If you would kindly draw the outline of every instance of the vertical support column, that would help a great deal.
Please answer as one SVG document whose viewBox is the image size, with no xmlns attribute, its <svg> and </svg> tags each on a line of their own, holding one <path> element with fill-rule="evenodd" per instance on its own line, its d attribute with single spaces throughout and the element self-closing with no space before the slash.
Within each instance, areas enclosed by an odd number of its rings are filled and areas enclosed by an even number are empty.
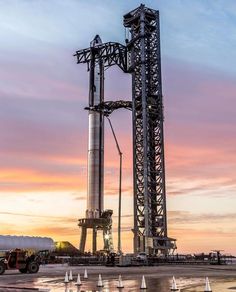
<svg viewBox="0 0 236 292">
<path fill-rule="evenodd" d="M 92 247 L 93 253 L 94 255 L 97 250 L 97 228 L 95 225 L 93 228 L 93 232 L 92 235 L 93 233 L 92 238 Z"/>
<path fill-rule="evenodd" d="M 118 206 L 119 204 L 118 213 L 118 253 L 122 254 L 120 253 L 122 252 L 121 245 L 121 198 L 122 200 L 121 196 L 122 180 L 122 154 L 121 152 L 119 153 L 120 157 L 120 163 L 119 180 L 119 199 Z"/>
<path fill-rule="evenodd" d="M 104 113 L 101 111 L 99 112 L 100 120 L 99 142 L 99 150 L 100 148 L 99 155 L 99 166 L 100 164 L 99 171 L 99 217 L 100 217 L 104 208 Z M 100 60 L 98 65 L 99 69 L 98 71 L 99 83 L 99 103 L 103 102 L 104 100 L 104 71 L 103 62 L 104 61 Z"/>
<path fill-rule="evenodd" d="M 84 252 L 85 248 L 86 239 L 87 235 L 87 228 L 85 226 L 81 226 L 81 233 L 80 244 L 80 248 L 79 248 L 82 253 Z"/>
<path fill-rule="evenodd" d="M 158 88 L 159 108 L 160 129 L 161 153 L 161 165 L 162 173 L 161 173 L 163 189 L 162 197 L 163 203 L 162 202 L 163 216 L 163 236 L 166 237 L 168 236 L 167 231 L 167 216 L 166 195 L 166 189 L 165 168 L 165 157 L 164 136 L 164 119 L 163 106 L 162 85 L 161 63 L 161 56 L 160 35 L 160 26 L 159 15 L 159 11 L 156 11 L 155 15 L 156 17 L 156 40 L 159 44 L 158 49 L 156 55 L 157 55 L 158 73 L 158 85 L 157 83 Z"/>
<path fill-rule="evenodd" d="M 139 252 L 140 250 L 140 240 L 138 226 L 138 222 L 137 218 L 138 214 L 137 205 L 137 177 L 136 166 L 137 162 L 135 144 L 137 140 L 136 121 L 137 118 L 135 109 L 136 105 L 135 92 L 136 84 L 135 79 L 135 75 L 133 72 L 132 77 L 132 128 L 132 133 L 133 153 L 133 214 L 133 219 L 134 227 L 132 231 L 133 231 L 133 249 L 135 253 Z M 136 63 L 135 62 L 135 50 L 133 45 L 130 49 L 131 51 L 131 58 L 130 62 L 131 66 Z M 135 36 L 133 29 L 131 29 L 131 34 L 132 40 Z"/>
<path fill-rule="evenodd" d="M 147 85 L 146 70 L 147 72 L 146 63 L 146 57 L 145 34 L 145 15 L 144 8 L 142 5 L 140 8 L 140 43 L 141 65 L 141 78 L 142 82 L 141 87 L 141 91 L 142 113 L 142 119 L 143 141 L 143 163 L 144 197 L 144 216 L 145 224 L 144 229 L 145 227 L 144 234 L 144 249 L 148 254 L 148 244 L 147 240 L 150 235 L 149 212 L 149 201 L 148 178 L 148 167 L 149 169 L 148 160 L 148 141 L 147 108 L 147 91 L 146 87 Z"/>
<path fill-rule="evenodd" d="M 108 250 L 109 249 L 108 238 L 107 230 L 105 227 L 103 230 L 103 236 L 104 246 L 104 250 Z"/>
</svg>

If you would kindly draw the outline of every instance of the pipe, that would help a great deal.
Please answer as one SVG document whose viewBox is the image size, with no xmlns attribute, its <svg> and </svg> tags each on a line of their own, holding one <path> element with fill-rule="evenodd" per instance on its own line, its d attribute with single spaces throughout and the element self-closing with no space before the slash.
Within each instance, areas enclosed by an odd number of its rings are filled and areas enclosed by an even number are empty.
<svg viewBox="0 0 236 292">
<path fill-rule="evenodd" d="M 116 136 L 111 122 L 108 116 L 106 116 L 110 125 L 112 132 L 120 158 L 120 162 L 119 179 L 119 192 L 118 209 L 118 247 L 117 249 L 120 254 L 122 253 L 121 246 L 121 203 L 122 185 L 122 153 L 119 146 L 118 141 Z"/>
</svg>

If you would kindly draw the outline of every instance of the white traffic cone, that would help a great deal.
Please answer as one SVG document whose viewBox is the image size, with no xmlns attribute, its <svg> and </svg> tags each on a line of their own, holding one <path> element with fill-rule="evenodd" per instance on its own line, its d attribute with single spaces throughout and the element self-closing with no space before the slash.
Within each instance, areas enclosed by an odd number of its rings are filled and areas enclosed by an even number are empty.
<svg viewBox="0 0 236 292">
<path fill-rule="evenodd" d="M 65 276 L 64 283 L 69 283 L 68 273 L 66 272 Z"/>
<path fill-rule="evenodd" d="M 204 292 L 212 292 L 212 289 L 211 289 L 208 277 L 206 277 L 205 284 L 206 282 L 205 287 L 205 288 Z"/>
<path fill-rule="evenodd" d="M 124 285 L 123 284 L 121 275 L 119 275 L 119 278 L 117 288 L 124 288 Z"/>
<path fill-rule="evenodd" d="M 88 276 L 87 269 L 85 269 L 84 274 L 84 279 L 88 279 Z"/>
<path fill-rule="evenodd" d="M 179 290 L 176 283 L 175 277 L 173 275 L 172 282 L 171 291 L 179 291 Z"/>
<path fill-rule="evenodd" d="M 146 283 L 144 275 L 142 277 L 142 281 L 140 289 L 147 289 Z"/>
<path fill-rule="evenodd" d="M 102 278 L 100 273 L 98 279 L 97 287 L 103 287 L 103 283 Z"/>
<path fill-rule="evenodd" d="M 72 269 L 71 271 L 70 269 L 69 276 L 69 281 L 73 281 Z"/>
<path fill-rule="evenodd" d="M 78 272 L 77 281 L 75 285 L 80 286 L 82 285 L 80 277 L 80 274 Z"/>
</svg>

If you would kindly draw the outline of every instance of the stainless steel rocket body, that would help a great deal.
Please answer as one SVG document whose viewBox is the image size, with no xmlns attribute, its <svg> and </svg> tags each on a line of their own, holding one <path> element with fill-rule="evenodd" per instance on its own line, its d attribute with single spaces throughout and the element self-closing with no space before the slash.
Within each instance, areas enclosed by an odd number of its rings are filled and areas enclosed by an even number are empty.
<svg viewBox="0 0 236 292">
<path fill-rule="evenodd" d="M 98 60 L 94 58 L 91 62 L 90 67 L 90 82 L 89 105 L 90 108 L 89 113 L 89 126 L 88 149 L 88 182 L 87 205 L 86 218 L 99 218 L 103 210 L 104 198 L 104 116 L 102 112 L 94 111 L 93 107 L 99 104 L 104 101 L 104 69 L 103 65 L 102 60 Z M 91 52 L 95 57 L 96 51 L 96 46 L 102 43 L 100 37 L 96 36 L 94 40 L 91 43 Z"/>
</svg>

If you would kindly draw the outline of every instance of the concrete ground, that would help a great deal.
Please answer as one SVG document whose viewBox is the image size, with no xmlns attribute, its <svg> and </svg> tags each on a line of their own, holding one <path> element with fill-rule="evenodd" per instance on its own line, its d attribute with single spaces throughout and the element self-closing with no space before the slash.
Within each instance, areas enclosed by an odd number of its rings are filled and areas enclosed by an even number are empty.
<svg viewBox="0 0 236 292">
<path fill-rule="evenodd" d="M 121 273 L 125 288 L 120 290 L 121 292 L 132 291 L 140 291 L 141 275 L 145 275 L 148 291 L 166 292 L 170 291 L 171 279 L 174 274 L 178 285 L 181 291 L 204 291 L 204 278 L 208 276 L 214 292 L 236 291 L 236 265 L 219 266 L 203 265 L 205 266 L 193 265 L 173 265 L 149 267 L 113 267 L 93 266 L 83 267 L 85 266 L 69 267 L 66 265 L 49 265 L 40 267 L 39 273 L 35 274 L 22 274 L 17 271 L 6 271 L 5 274 L 0 276 L 0 292 L 6 291 L 25 292 L 34 291 L 57 292 L 61 291 L 65 292 L 86 291 L 103 291 L 107 292 L 114 291 L 118 291 L 117 286 L 117 279 Z M 74 281 L 65 286 L 64 281 L 65 271 L 73 270 Z M 104 288 L 98 290 L 97 285 L 98 274 L 101 274 L 104 281 Z M 82 286 L 78 289 L 75 284 L 78 273 L 80 273 L 82 282 Z M 89 278 L 86 280 L 82 279 L 85 268 L 87 268 Z"/>
</svg>

